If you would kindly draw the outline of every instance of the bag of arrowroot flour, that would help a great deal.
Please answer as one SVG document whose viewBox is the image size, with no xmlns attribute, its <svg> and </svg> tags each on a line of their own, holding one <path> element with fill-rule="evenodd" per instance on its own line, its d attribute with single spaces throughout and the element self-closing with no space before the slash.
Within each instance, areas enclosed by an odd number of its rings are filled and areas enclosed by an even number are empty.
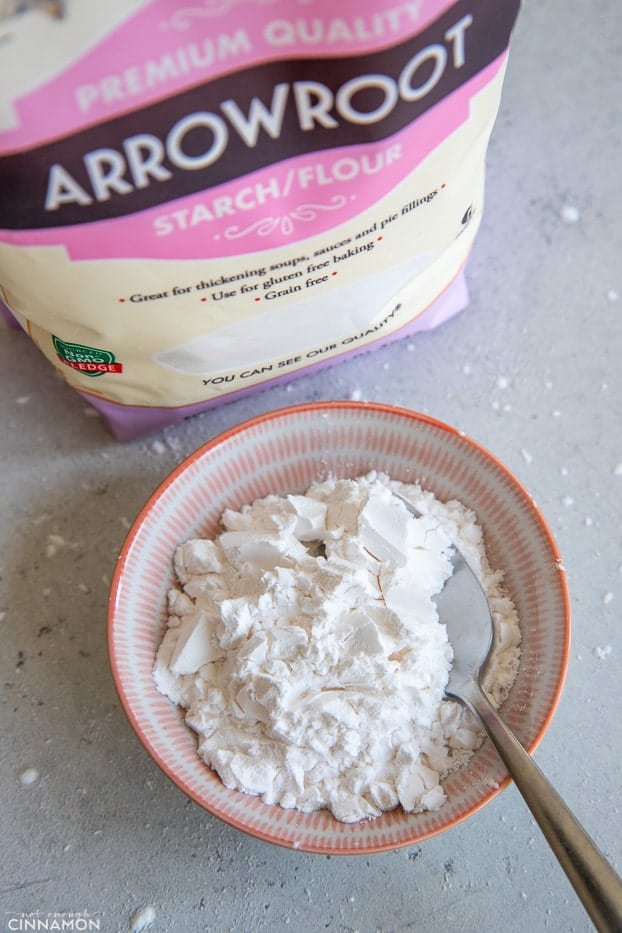
<svg viewBox="0 0 622 933">
<path fill-rule="evenodd" d="M 510 35 L 520 0 L 214 0 L 89 0 L 0 3 L 2 79 L 0 93 L 0 295 L 8 311 L 73 388 L 96 406 L 117 438 L 128 438 L 309 369 L 438 324 L 467 305 L 464 269 L 482 213 L 486 148 L 499 103 Z"/>
</svg>

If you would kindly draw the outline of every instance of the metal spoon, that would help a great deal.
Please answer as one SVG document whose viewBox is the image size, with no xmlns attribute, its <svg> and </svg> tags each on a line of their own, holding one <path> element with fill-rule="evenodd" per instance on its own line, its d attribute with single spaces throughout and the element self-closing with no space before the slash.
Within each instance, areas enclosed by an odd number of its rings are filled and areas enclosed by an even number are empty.
<svg viewBox="0 0 622 933">
<path fill-rule="evenodd" d="M 622 929 L 622 882 L 620 878 L 510 729 L 505 724 L 486 696 L 481 686 L 481 675 L 492 647 L 493 625 L 488 600 L 477 578 L 460 552 L 456 548 L 453 560 L 453 572 L 436 601 L 440 619 L 446 626 L 455 657 L 445 693 L 466 705 L 480 720 L 596 928 L 603 933 L 620 933 Z M 421 513 L 400 495 L 396 494 L 412 514 L 418 517 Z"/>
</svg>

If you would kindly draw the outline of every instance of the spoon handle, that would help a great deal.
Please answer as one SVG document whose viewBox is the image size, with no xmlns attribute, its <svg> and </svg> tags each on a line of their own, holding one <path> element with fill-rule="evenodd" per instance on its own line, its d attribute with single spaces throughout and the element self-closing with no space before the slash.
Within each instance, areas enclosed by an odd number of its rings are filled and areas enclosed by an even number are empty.
<svg viewBox="0 0 622 933">
<path fill-rule="evenodd" d="M 600 933 L 620 933 L 622 929 L 622 879 L 620 878 L 510 729 L 505 724 L 478 684 L 473 680 L 461 693 L 461 698 L 480 719 L 499 754 L 596 928 Z"/>
</svg>

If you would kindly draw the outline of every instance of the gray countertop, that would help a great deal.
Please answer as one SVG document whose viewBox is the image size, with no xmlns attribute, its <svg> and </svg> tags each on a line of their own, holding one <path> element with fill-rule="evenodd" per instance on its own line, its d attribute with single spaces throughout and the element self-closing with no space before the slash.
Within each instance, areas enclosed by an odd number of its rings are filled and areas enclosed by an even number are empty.
<svg viewBox="0 0 622 933">
<path fill-rule="evenodd" d="M 587 931 L 592 927 L 517 791 L 511 786 L 480 812 L 453 830 L 417 846 L 372 856 L 330 858 L 280 849 L 241 834 L 199 809 L 174 787 L 145 753 L 120 708 L 108 668 L 105 622 L 109 580 L 127 528 L 152 490 L 179 461 L 210 437 L 253 414 L 301 401 L 354 397 L 411 407 L 454 425 L 497 454 L 533 494 L 557 538 L 568 574 L 574 615 L 571 660 L 562 700 L 535 759 L 619 871 L 622 867 L 620 789 L 622 646 L 622 366 L 622 176 L 620 172 L 622 76 L 619 64 L 622 11 L 617 0 L 526 3 L 515 30 L 502 104 L 489 150 L 486 213 L 468 269 L 470 308 L 440 328 L 226 405 L 141 439 L 120 444 L 53 371 L 23 334 L 0 333 L 2 550 L 0 574 L 2 850 L 0 930 L 20 929 L 15 918 L 38 911 L 43 918 L 87 912 L 101 931 L 197 931 L 374 933 L 378 931 Z"/>
</svg>

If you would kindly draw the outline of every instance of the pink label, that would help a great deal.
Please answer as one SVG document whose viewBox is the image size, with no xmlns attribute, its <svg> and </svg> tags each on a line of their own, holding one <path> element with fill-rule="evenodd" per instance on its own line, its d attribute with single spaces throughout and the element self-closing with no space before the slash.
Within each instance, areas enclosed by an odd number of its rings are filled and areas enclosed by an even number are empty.
<svg viewBox="0 0 622 933">
<path fill-rule="evenodd" d="M 456 0 L 452 3 L 415 0 L 388 7 L 364 0 L 350 16 L 334 16 L 328 0 L 309 0 L 284 7 L 279 0 L 212 0 L 184 7 L 162 0 L 154 0 L 51 82 L 20 101 L 21 127 L 12 134 L 22 142 L 35 132 L 42 141 L 30 148 L 0 152 L 0 228 L 4 241 L 21 246 L 64 245 L 72 259 L 113 258 L 214 258 L 287 245 L 334 228 L 369 210 L 412 173 L 431 152 L 469 118 L 470 99 L 494 78 L 503 62 L 520 0 Z M 203 51 L 171 58 L 171 37 L 188 32 L 195 44 L 204 39 Z M 149 48 L 152 83 L 144 87 L 145 74 L 127 64 Z M 203 64 L 200 80 L 191 69 Z M 160 78 L 174 81 L 165 87 L 158 84 Z"/>
<path fill-rule="evenodd" d="M 417 122 L 382 143 L 311 153 L 258 171 L 233 182 L 125 217 L 78 226 L 9 233 L 7 239 L 16 246 L 64 244 L 73 260 L 102 258 L 201 259 L 207 256 L 218 258 L 288 245 L 338 226 L 369 209 L 408 176 L 439 144 L 468 118 L 470 98 L 493 78 L 503 61 L 499 59 L 444 102 L 444 106 L 427 112 Z M 413 191 L 413 197 L 429 194 Z"/>
<path fill-rule="evenodd" d="M 263 61 L 321 55 L 353 55 L 394 44 L 417 32 L 453 5 L 454 0 L 412 0 L 405 2 L 358 0 L 345 15 L 332 0 L 208 0 L 202 2 L 154 0 L 81 55 L 54 79 L 15 101 L 18 127 L 0 134 L 0 148 L 7 152 L 64 135 L 86 124 L 92 124 L 135 109 L 222 74 Z"/>
</svg>

